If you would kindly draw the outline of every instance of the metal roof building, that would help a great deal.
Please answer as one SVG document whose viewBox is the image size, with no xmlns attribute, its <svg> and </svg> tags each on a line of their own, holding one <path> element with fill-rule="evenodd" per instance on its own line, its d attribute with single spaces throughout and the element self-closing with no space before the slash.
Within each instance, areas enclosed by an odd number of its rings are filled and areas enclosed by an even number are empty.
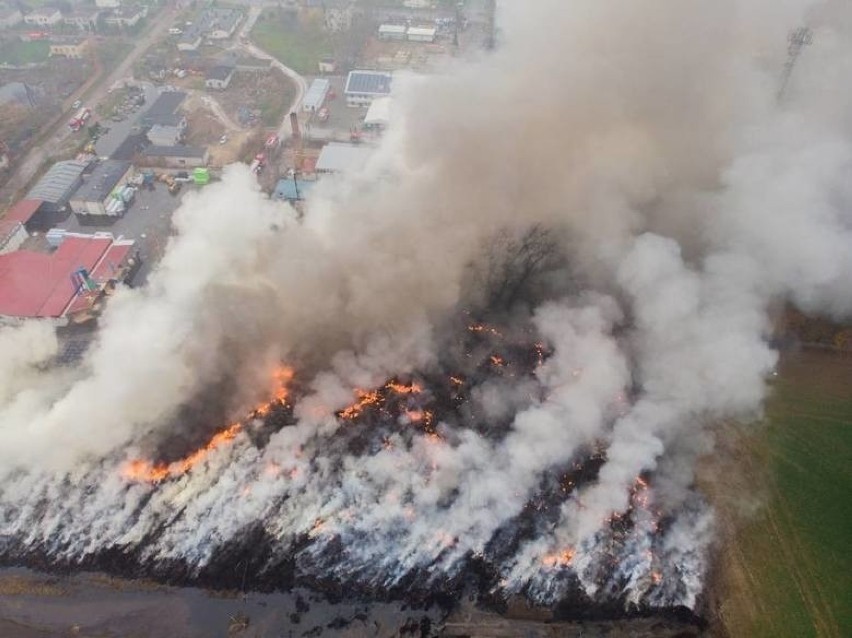
<svg viewBox="0 0 852 638">
<path fill-rule="evenodd" d="M 349 72 L 344 92 L 349 106 L 368 106 L 374 98 L 389 95 L 391 91 L 392 74 L 386 72 L 357 70 Z"/>
<path fill-rule="evenodd" d="M 316 173 L 339 173 L 359 170 L 365 166 L 373 150 L 366 147 L 340 143 L 330 143 L 321 150 L 316 166 Z"/>
<path fill-rule="evenodd" d="M 140 117 L 140 121 L 143 125 L 150 126 L 157 124 L 168 124 L 169 122 L 163 120 L 180 119 L 176 114 L 181 105 L 185 99 L 187 94 L 179 91 L 167 91 L 160 94 L 159 96 L 144 114 Z"/>
<path fill-rule="evenodd" d="M 328 94 L 330 87 L 330 83 L 329 79 L 319 78 L 312 82 L 302 102 L 304 111 L 311 112 L 318 110 L 322 107 Z"/>
<path fill-rule="evenodd" d="M 113 160 L 106 160 L 98 165 L 90 176 L 83 183 L 70 200 L 71 206 L 75 213 L 101 215 L 105 214 L 105 203 L 115 188 L 127 180 L 132 170 L 132 165 L 129 161 Z"/>
<path fill-rule="evenodd" d="M 82 176 L 89 163 L 73 160 L 56 162 L 28 193 L 25 199 L 38 199 L 43 201 L 42 208 L 47 211 L 54 212 L 63 210 L 74 192 L 82 182 Z"/>
<path fill-rule="evenodd" d="M 35 318 L 52 320 L 62 324 L 67 323 L 67 317 L 77 312 L 88 310 L 98 293 L 81 289 L 75 280 L 75 273 L 82 269 L 87 273 L 92 283 L 99 288 L 111 281 L 123 278 L 128 261 L 133 257 L 134 242 L 120 238 L 116 240 L 109 232 L 93 235 L 75 235 L 65 238 L 57 250 L 50 254 L 20 250 L 0 256 L 0 317 L 15 319 Z"/>
<path fill-rule="evenodd" d="M 278 200 L 291 201 L 290 202 L 303 200 L 316 183 L 316 181 L 296 180 L 289 178 L 282 178 L 277 184 L 273 193 L 272 198 Z"/>
</svg>

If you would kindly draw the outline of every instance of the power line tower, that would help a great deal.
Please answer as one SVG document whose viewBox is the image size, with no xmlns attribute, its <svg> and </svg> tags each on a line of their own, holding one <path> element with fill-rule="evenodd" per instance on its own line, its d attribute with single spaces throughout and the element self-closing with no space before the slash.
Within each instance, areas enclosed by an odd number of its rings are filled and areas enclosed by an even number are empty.
<svg viewBox="0 0 852 638">
<path fill-rule="evenodd" d="M 778 93 L 777 98 L 779 102 L 783 100 L 792 74 L 796 64 L 804 48 L 813 43 L 813 33 L 811 29 L 807 27 L 801 27 L 789 33 L 788 40 L 788 56 L 782 76 L 781 84 Z"/>
</svg>

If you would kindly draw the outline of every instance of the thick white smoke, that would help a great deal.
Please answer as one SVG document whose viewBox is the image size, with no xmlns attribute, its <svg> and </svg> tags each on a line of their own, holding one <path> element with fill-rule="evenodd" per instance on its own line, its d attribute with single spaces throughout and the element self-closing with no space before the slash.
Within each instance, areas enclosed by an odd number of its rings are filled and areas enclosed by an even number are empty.
<svg viewBox="0 0 852 638">
<path fill-rule="evenodd" d="M 285 554 L 305 534 L 314 541 L 299 554 L 304 569 L 389 586 L 417 568 L 438 577 L 454 573 L 468 556 L 488 556 L 497 534 L 524 510 L 547 472 L 595 451 L 605 460 L 595 479 L 571 494 L 550 522 L 540 524 L 511 556 L 498 559 L 503 588 L 552 602 L 567 590 L 572 573 L 588 596 L 662 605 L 697 603 L 713 527 L 711 514 L 692 486 L 694 460 L 711 450 L 713 423 L 758 414 L 775 356 L 767 345 L 769 304 L 789 300 L 808 312 L 843 317 L 852 313 L 852 186 L 852 93 L 845 79 L 852 67 L 852 8 L 845 0 L 661 1 L 654 3 L 542 0 L 501 5 L 502 47 L 490 57 L 460 64 L 441 77 L 399 79 L 395 123 L 367 171 L 322 188 L 299 223 L 288 208 L 264 200 L 244 167 L 230 167 L 220 183 L 187 198 L 175 218 L 177 233 L 147 288 L 116 294 L 103 317 L 99 339 L 78 371 L 40 371 L 56 344 L 41 327 L 0 333 L 4 361 L 0 365 L 0 547 L 34 548 L 72 560 L 112 547 L 139 548 L 149 559 L 177 559 L 203 567 L 224 544 L 258 523 Z M 534 225 L 551 230 L 570 275 L 558 296 L 533 310 L 532 327 L 552 352 L 530 379 L 487 381 L 470 393 L 487 422 L 511 421 L 505 437 L 437 422 L 433 434 L 391 435 L 382 448 L 355 454 L 338 443 L 347 426 L 334 413 L 353 401 L 353 388 L 376 388 L 391 376 L 434 371 L 445 343 L 445 320 L 468 303 L 470 266 L 498 230 L 520 233 Z M 192 471 L 158 486 L 127 483 L 116 468 L 172 428 L 180 407 L 219 382 L 235 385 L 232 416 L 262 396 L 274 365 L 281 359 L 303 365 L 310 377 L 306 395 L 295 408 L 296 421 L 259 448 L 246 428 Z M 806 24 L 814 29 L 814 45 L 804 52 L 782 102 L 776 100 L 789 30 Z M 617 536 L 609 524 L 630 510 L 633 527 Z"/>
</svg>

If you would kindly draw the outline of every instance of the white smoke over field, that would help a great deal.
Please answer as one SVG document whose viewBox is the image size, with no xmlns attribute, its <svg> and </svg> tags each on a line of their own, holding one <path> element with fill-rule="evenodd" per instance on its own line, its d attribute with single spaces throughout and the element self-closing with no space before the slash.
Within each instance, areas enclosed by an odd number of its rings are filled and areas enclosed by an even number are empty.
<svg viewBox="0 0 852 638">
<path fill-rule="evenodd" d="M 109 302 L 97 341 L 78 370 L 44 370 L 56 343 L 37 327 L 0 332 L 0 555 L 35 553 L 72 563 L 118 549 L 148 565 L 181 563 L 200 574 L 252 529 L 264 535 L 263 570 L 291 560 L 301 575 L 388 589 L 456 579 L 473 559 L 493 568 L 493 588 L 552 604 L 579 590 L 590 601 L 696 607 L 713 535 L 712 513 L 693 485 L 695 460 L 712 451 L 714 422 L 758 415 L 775 355 L 768 345 L 770 304 L 789 300 L 807 312 L 842 317 L 852 314 L 852 93 L 845 79 L 852 67 L 852 7 L 843 0 L 606 2 L 542 0 L 501 5 L 502 47 L 491 56 L 459 64 L 441 77 L 398 78 L 395 124 L 364 173 L 322 187 L 302 220 L 261 196 L 244 166 L 228 168 L 221 182 L 187 198 L 175 217 L 176 235 L 146 289 L 123 291 Z M 282 360 L 297 370 L 282 423 L 248 418 L 185 470 L 180 460 L 153 483 L 130 480 L 120 467 L 138 456 L 175 463 L 192 449 L 172 450 L 189 406 L 209 401 L 210 388 L 228 388 L 210 436 L 271 393 L 273 370 Z M 806 24 L 814 29 L 814 44 L 803 53 L 783 101 L 776 100 L 789 30 Z"/>
</svg>

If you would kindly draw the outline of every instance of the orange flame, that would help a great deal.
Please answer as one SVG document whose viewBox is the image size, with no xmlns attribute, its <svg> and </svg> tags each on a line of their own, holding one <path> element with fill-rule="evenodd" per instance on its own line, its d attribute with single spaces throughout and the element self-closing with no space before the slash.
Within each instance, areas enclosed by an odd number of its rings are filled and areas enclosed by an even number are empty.
<svg viewBox="0 0 852 638">
<path fill-rule="evenodd" d="M 416 383 L 412 383 L 407 385 L 391 381 L 384 386 L 389 390 L 393 391 L 399 394 L 416 394 L 422 392 L 422 387 Z"/>
<path fill-rule="evenodd" d="M 349 420 L 353 419 L 359 416 L 368 406 L 378 404 L 381 399 L 378 391 L 368 391 L 356 389 L 355 393 L 359 400 L 339 412 L 339 417 Z"/>
<path fill-rule="evenodd" d="M 502 334 L 496 329 L 492 327 L 485 324 L 475 323 L 468 326 L 468 330 L 475 333 L 481 333 L 486 332 L 493 335 L 498 337 L 502 337 Z"/>
<path fill-rule="evenodd" d="M 573 559 L 575 552 L 573 549 L 569 548 L 561 552 L 545 555 L 542 559 L 543 566 L 550 568 L 565 567 L 569 565 Z"/>
<path fill-rule="evenodd" d="M 490 360 L 492 364 L 498 367 L 501 367 L 505 365 L 505 360 L 501 357 L 498 355 L 491 355 Z"/>
<path fill-rule="evenodd" d="M 153 463 L 149 461 L 138 459 L 128 461 L 121 470 L 121 474 L 127 481 L 138 482 L 158 483 L 171 478 L 177 478 L 187 473 L 206 458 L 213 452 L 234 440 L 243 429 L 243 424 L 238 422 L 230 425 L 225 429 L 215 434 L 205 445 L 179 460 L 169 463 Z M 276 385 L 273 398 L 258 405 L 251 411 L 251 415 L 264 416 L 269 413 L 274 405 L 286 403 L 289 393 L 288 383 L 293 379 L 294 371 L 290 368 L 282 366 L 275 370 L 274 375 Z"/>
</svg>

